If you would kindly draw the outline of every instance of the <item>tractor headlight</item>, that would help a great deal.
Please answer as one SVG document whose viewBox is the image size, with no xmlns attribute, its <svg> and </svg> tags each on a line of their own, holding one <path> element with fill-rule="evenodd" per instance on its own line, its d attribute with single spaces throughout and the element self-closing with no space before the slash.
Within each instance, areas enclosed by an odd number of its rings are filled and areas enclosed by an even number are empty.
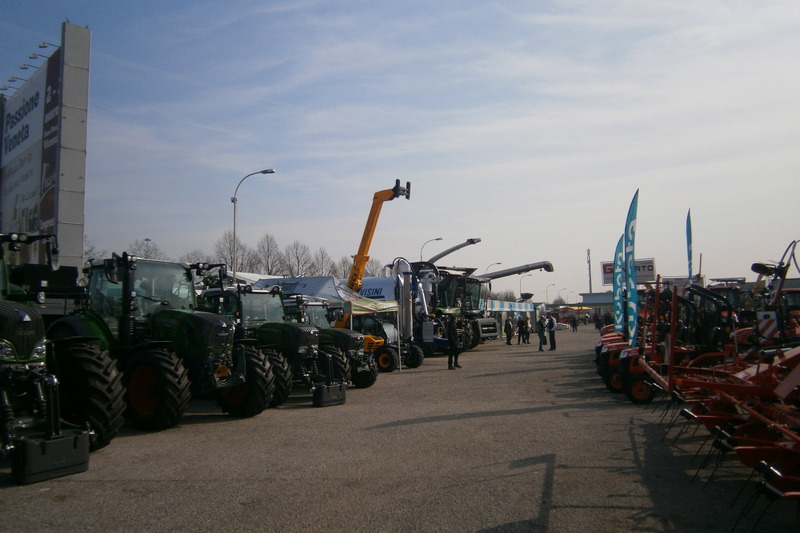
<svg viewBox="0 0 800 533">
<path fill-rule="evenodd" d="M 0 360 L 4 360 L 8 361 L 16 359 L 14 350 L 11 344 L 10 344 L 4 340 L 0 339 Z"/>
<path fill-rule="evenodd" d="M 32 359 L 45 359 L 46 355 L 46 344 L 43 339 L 39 344 L 36 345 L 32 351 L 31 356 Z"/>
</svg>

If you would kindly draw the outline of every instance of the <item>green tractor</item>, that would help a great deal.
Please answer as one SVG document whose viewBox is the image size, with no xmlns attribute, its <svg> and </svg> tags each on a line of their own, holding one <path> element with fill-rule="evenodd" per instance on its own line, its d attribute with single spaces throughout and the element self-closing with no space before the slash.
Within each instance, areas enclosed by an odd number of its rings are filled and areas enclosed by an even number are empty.
<svg viewBox="0 0 800 533">
<path fill-rule="evenodd" d="M 104 447 L 116 436 L 123 422 L 124 401 L 121 377 L 107 351 L 101 350 L 96 338 L 75 335 L 56 340 L 48 339 L 45 334 L 45 321 L 37 308 L 43 304 L 42 292 L 33 293 L 29 287 L 21 287 L 10 282 L 10 268 L 6 261 L 6 246 L 11 253 L 37 241 L 45 241 L 49 266 L 57 269 L 57 248 L 54 235 L 32 235 L 10 233 L 0 235 L 0 457 L 14 456 L 13 476 L 18 483 L 34 482 L 87 469 L 80 449 L 85 444 L 86 452 Z M 60 428 L 62 423 L 69 428 L 63 434 Z M 16 265 L 15 270 L 26 265 Z"/>
<path fill-rule="evenodd" d="M 364 337 L 356 332 L 341 330 L 328 331 L 330 322 L 336 319 L 337 314 L 321 302 L 310 303 L 308 298 L 300 295 L 285 296 L 280 286 L 273 286 L 268 289 L 253 288 L 249 285 L 227 286 L 221 287 L 225 275 L 221 272 L 220 280 L 213 282 L 216 286 L 203 290 L 202 301 L 206 308 L 229 318 L 237 323 L 237 338 L 252 339 L 269 358 L 275 375 L 275 392 L 272 405 L 281 405 L 292 391 L 295 381 L 300 381 L 313 392 L 327 388 L 342 394 L 351 378 L 356 386 L 369 386 L 361 380 L 361 374 L 352 372 L 349 357 L 363 356 Z"/>
<path fill-rule="evenodd" d="M 85 270 L 88 280 L 86 303 L 73 314 L 53 322 L 50 331 L 54 339 L 84 334 L 99 337 L 102 348 L 108 349 L 122 371 L 126 392 L 126 418 L 136 427 L 147 430 L 160 430 L 175 426 L 186 410 L 192 396 L 214 395 L 223 412 L 235 417 L 252 417 L 262 412 L 272 401 L 274 390 L 274 377 L 266 357 L 254 344 L 234 343 L 234 326 L 227 318 L 198 310 L 194 274 L 203 275 L 207 265 L 141 259 L 123 252 L 108 259 L 92 261 Z"/>
</svg>

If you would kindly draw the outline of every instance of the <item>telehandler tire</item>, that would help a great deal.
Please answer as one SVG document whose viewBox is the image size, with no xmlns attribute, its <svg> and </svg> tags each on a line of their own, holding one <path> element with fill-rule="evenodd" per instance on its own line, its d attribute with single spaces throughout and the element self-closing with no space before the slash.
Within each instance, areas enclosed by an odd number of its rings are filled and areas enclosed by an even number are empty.
<svg viewBox="0 0 800 533">
<path fill-rule="evenodd" d="M 135 353 L 129 360 L 123 373 L 123 381 L 126 387 L 126 417 L 136 428 L 157 431 L 173 427 L 177 425 L 188 406 L 190 399 L 190 383 L 187 371 L 180 359 L 172 352 L 156 348 L 148 348 Z"/>
<path fill-rule="evenodd" d="M 395 370 L 399 367 L 399 355 L 395 349 L 384 345 L 376 350 L 374 354 L 374 358 L 378 369 L 381 372 L 391 372 Z"/>
<path fill-rule="evenodd" d="M 224 413 L 237 418 L 248 418 L 259 414 L 270 405 L 273 399 L 275 388 L 275 379 L 271 371 L 271 367 L 265 355 L 258 349 L 251 347 L 243 347 L 246 361 L 245 378 L 245 383 L 232 389 L 224 389 L 219 391 L 218 402 Z"/>
</svg>

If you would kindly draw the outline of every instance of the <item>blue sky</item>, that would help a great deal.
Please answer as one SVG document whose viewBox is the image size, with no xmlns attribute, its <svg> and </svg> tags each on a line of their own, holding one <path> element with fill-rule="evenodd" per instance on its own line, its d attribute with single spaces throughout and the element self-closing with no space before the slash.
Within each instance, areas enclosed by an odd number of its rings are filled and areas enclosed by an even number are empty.
<svg viewBox="0 0 800 533">
<path fill-rule="evenodd" d="M 59 43 L 63 20 L 92 29 L 85 232 L 96 248 L 120 252 L 133 240 L 151 238 L 172 258 L 197 249 L 208 251 L 232 223 L 231 195 L 242 176 L 272 166 L 278 174 L 251 177 L 238 189 L 237 234 L 250 247 L 267 232 L 283 247 L 296 240 L 316 249 L 323 246 L 334 259 L 356 252 L 374 191 L 393 187 L 396 178 L 412 183 L 412 197 L 384 204 L 370 255 L 388 263 L 398 255 L 416 261 L 426 240 L 425 258 L 474 236 L 483 242 L 450 255 L 446 264 L 496 270 L 549 259 L 557 271 L 495 280 L 493 289 L 533 292 L 535 301 L 560 295 L 574 301 L 589 289 L 587 249 L 591 250 L 593 290 L 601 291 L 600 262 L 611 260 L 633 194 L 639 190 L 636 256 L 654 258 L 660 274 L 670 276 L 686 274 L 685 218 L 691 208 L 694 233 L 694 265 L 709 277 L 748 276 L 751 262 L 778 260 L 789 242 L 799 238 L 800 102 L 800 3 L 793 1 L 608 1 L 602 0 L 471 2 L 280 1 L 30 2 L 6 4 L 0 24 L 0 74 L 25 76 L 18 68 L 41 41 Z"/>
</svg>

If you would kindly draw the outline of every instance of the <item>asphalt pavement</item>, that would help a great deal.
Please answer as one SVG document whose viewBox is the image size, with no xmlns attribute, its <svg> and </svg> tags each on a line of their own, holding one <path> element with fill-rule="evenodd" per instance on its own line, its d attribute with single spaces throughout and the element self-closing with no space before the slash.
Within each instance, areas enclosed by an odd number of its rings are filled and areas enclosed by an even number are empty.
<svg viewBox="0 0 800 533">
<path fill-rule="evenodd" d="M 461 369 L 448 370 L 446 357 L 430 357 L 418 368 L 382 374 L 371 388 L 348 390 L 345 405 L 314 409 L 309 393 L 298 389 L 285 404 L 249 419 L 233 419 L 222 414 L 211 400 L 194 400 L 180 427 L 150 434 L 127 428 L 107 447 L 92 454 L 87 472 L 24 486 L 12 485 L 8 467 L 0 468 L 0 529 L 7 531 L 179 531 L 530 532 L 729 532 L 756 483 L 747 481 L 750 470 L 731 457 L 724 458 L 711 480 L 712 463 L 695 476 L 709 446 L 699 450 L 707 434 L 684 430 L 680 421 L 668 433 L 663 401 L 641 407 L 606 389 L 594 369 L 593 352 L 598 336 L 593 327 L 581 326 L 578 331 L 558 331 L 558 350 L 539 352 L 534 344 L 508 346 L 501 340 L 490 341 L 460 355 Z M 760 522 L 758 531 L 799 531 L 794 502 L 778 500 Z M 736 531 L 749 531 L 767 499 L 761 498 Z"/>
</svg>

